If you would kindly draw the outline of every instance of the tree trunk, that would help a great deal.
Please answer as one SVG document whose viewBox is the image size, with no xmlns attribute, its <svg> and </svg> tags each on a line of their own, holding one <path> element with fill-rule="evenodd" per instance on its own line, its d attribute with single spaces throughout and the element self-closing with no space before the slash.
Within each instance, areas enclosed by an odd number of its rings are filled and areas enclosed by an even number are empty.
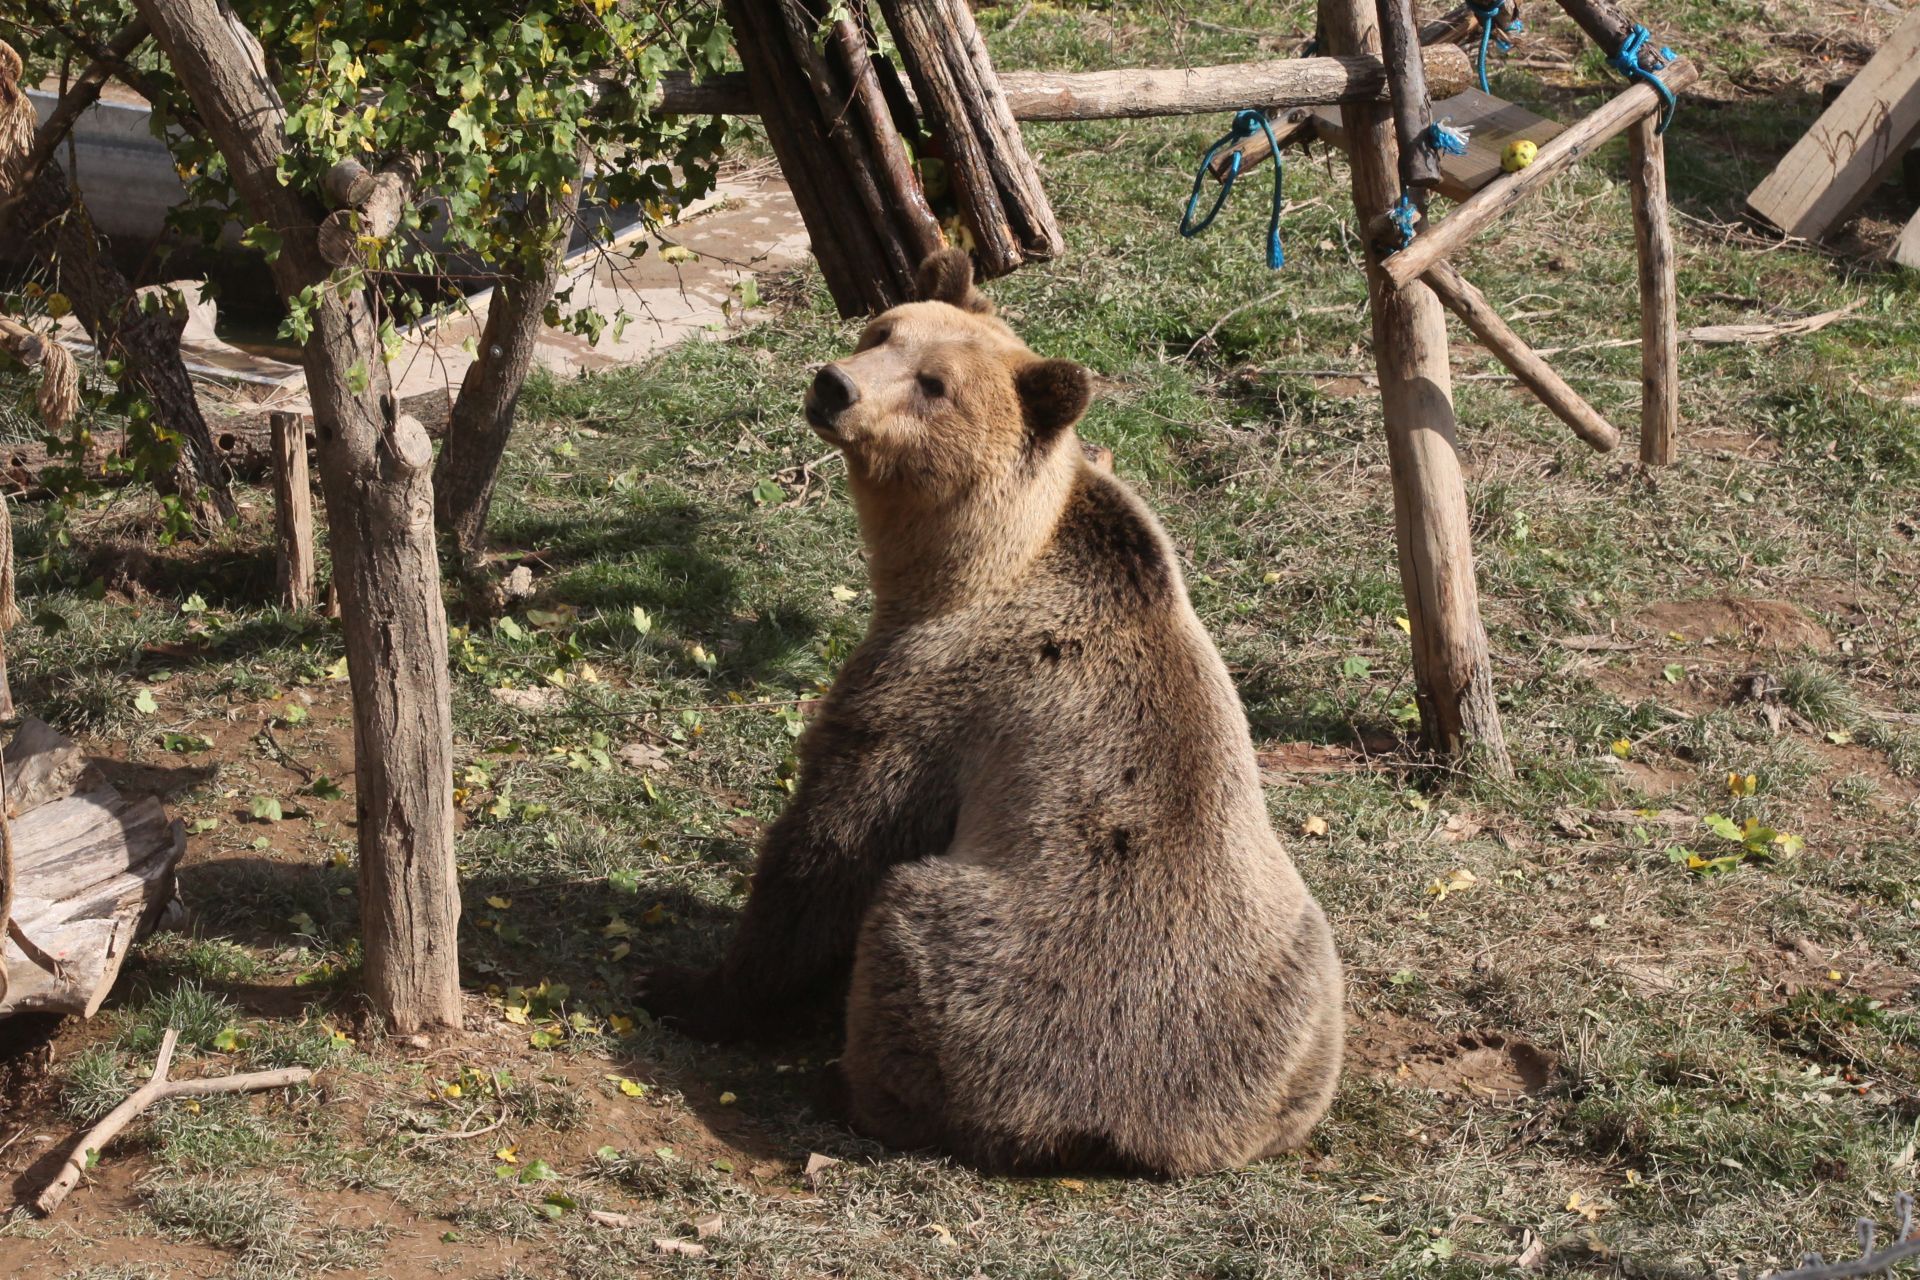
<svg viewBox="0 0 1920 1280">
<path fill-rule="evenodd" d="M 323 289 L 304 354 L 353 696 L 361 908 L 365 949 L 364 985 L 375 1008 L 397 1033 L 461 1023 L 456 940 L 459 900 L 453 848 L 452 756 L 447 634 L 433 524 L 430 441 L 418 421 L 397 413 L 366 289 Z M 283 250 L 271 266 L 279 289 L 288 298 L 330 279 L 314 233 L 325 212 L 312 193 L 282 184 L 277 169 L 287 150 L 284 110 L 253 36 L 214 0 L 136 0 L 208 129 L 252 217 L 282 230 Z"/>
<path fill-rule="evenodd" d="M 74 198 L 63 167 L 49 160 L 27 186 L 11 212 L 10 222 L 68 300 L 101 356 L 122 360 L 121 389 L 151 405 L 154 423 L 179 441 L 179 454 L 169 473 L 156 479 L 161 491 L 185 500 L 202 528 L 215 528 L 237 514 L 228 472 L 218 456 L 180 355 L 182 319 L 163 307 L 142 312 L 130 285 L 113 264 L 83 206 Z"/>
<path fill-rule="evenodd" d="M 484 606 L 486 577 L 482 561 L 490 503 L 514 419 L 518 397 L 531 368 L 544 312 L 560 280 L 579 199 L 577 184 L 544 219 L 530 220 L 530 229 L 545 240 L 538 267 L 518 280 L 503 280 L 490 298 L 477 358 L 466 374 L 451 413 L 446 439 L 432 476 L 437 524 L 449 542 L 472 603 Z"/>
<path fill-rule="evenodd" d="M 1504 777 L 1512 773 L 1494 696 L 1487 642 L 1479 613 L 1467 503 L 1457 447 L 1444 312 L 1436 295 L 1419 280 L 1397 287 L 1386 275 L 1376 246 L 1366 247 L 1374 345 L 1388 445 L 1400 568 L 1410 622 L 1416 697 L 1427 746 L 1441 756 Z M 1400 188 L 1395 131 L 1389 107 L 1350 102 L 1341 108 L 1349 141 L 1356 221 L 1368 227 L 1397 200 Z M 1322 0 L 1319 17 L 1331 54 L 1377 54 L 1381 38 L 1371 0 Z"/>
</svg>

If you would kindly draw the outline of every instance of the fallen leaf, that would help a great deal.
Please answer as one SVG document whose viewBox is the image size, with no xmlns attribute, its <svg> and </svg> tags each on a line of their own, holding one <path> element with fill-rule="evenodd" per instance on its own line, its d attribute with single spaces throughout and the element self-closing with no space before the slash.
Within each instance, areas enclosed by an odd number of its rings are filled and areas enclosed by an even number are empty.
<svg viewBox="0 0 1920 1280">
<path fill-rule="evenodd" d="M 625 1214 L 602 1210 L 589 1210 L 587 1215 L 590 1220 L 598 1225 L 616 1229 L 625 1229 L 631 1225 L 632 1219 L 629 1215 Z"/>
<path fill-rule="evenodd" d="M 1442 901 L 1449 893 L 1463 892 L 1474 887 L 1478 881 L 1478 877 L 1466 867 L 1458 867 L 1444 879 L 1436 879 L 1428 887 L 1427 892 Z"/>
<path fill-rule="evenodd" d="M 491 696 L 498 702 L 512 709 L 529 712 L 547 709 L 563 698 L 563 694 L 559 688 L 547 687 L 530 689 L 496 688 L 490 690 Z"/>
<path fill-rule="evenodd" d="M 695 1258 L 704 1257 L 708 1254 L 705 1247 L 697 1243 L 676 1238 L 657 1238 L 652 1242 L 657 1251 L 663 1254 Z"/>
<path fill-rule="evenodd" d="M 822 1175 L 829 1169 L 841 1163 L 839 1160 L 819 1153 L 810 1153 L 803 1169 L 803 1180 L 810 1189 L 817 1189 Z"/>
<path fill-rule="evenodd" d="M 691 1225 L 698 1239 L 704 1240 L 720 1232 L 724 1226 L 724 1218 L 719 1214 L 715 1213 L 694 1220 Z"/>
<path fill-rule="evenodd" d="M 1304 835 L 1312 837 L 1323 837 L 1329 834 L 1329 824 L 1324 817 L 1314 815 L 1307 818 L 1302 825 L 1302 831 Z"/>
<path fill-rule="evenodd" d="M 661 747 L 642 741 L 635 741 L 622 746 L 616 755 L 620 762 L 637 772 L 647 772 L 664 771 L 667 758 L 665 751 Z"/>
<path fill-rule="evenodd" d="M 1596 1221 L 1609 1207 L 1605 1202 L 1587 1198 L 1577 1191 L 1572 1193 L 1565 1207 L 1567 1211 L 1574 1213 L 1589 1222 Z"/>
</svg>

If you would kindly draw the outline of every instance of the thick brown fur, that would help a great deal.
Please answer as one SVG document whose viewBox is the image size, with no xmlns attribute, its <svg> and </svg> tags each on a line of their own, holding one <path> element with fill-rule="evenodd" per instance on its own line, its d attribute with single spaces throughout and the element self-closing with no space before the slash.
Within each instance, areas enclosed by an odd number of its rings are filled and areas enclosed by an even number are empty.
<svg viewBox="0 0 1920 1280">
<path fill-rule="evenodd" d="M 1178 1175 L 1228 1167 L 1298 1145 L 1329 1105 L 1342 1053 L 1341 972 L 1327 923 L 1268 824 L 1246 721 L 1224 664 L 1191 608 L 1169 539 L 1139 499 L 1085 454 L 1071 426 L 1086 406 L 1091 381 L 1079 366 L 1034 356 L 978 296 L 962 255 L 935 255 L 920 278 L 939 301 L 902 305 L 870 323 L 855 354 L 823 371 L 809 397 L 808 420 L 845 453 L 877 597 L 873 623 L 802 739 L 800 788 L 764 843 L 743 923 L 718 971 L 650 974 L 641 999 L 656 1013 L 713 1038 L 756 1033 L 848 984 L 842 1069 L 848 1118 L 859 1131 L 899 1147 L 941 1147 L 990 1170 L 1100 1169 Z"/>
</svg>

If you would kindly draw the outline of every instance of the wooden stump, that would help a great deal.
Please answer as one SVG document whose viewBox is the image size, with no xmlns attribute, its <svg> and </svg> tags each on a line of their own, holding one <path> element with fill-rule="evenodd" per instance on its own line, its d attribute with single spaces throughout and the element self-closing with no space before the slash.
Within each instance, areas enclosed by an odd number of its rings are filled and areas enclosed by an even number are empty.
<svg viewBox="0 0 1920 1280">
<path fill-rule="evenodd" d="M 295 414 L 276 412 L 270 416 L 273 445 L 278 590 L 282 607 L 294 610 L 308 609 L 313 605 L 316 564 L 305 426 Z"/>
<path fill-rule="evenodd" d="M 1434 752 L 1501 777 L 1512 773 L 1494 697 L 1487 643 L 1479 614 L 1466 497 L 1456 443 L 1444 310 L 1434 293 L 1418 279 L 1397 287 L 1383 272 L 1376 248 L 1367 245 L 1367 273 L 1374 320 L 1373 339 L 1387 434 L 1400 568 L 1411 627 L 1413 671 L 1424 739 Z M 1342 108 L 1349 142 L 1357 224 L 1366 227 L 1388 210 L 1400 194 L 1396 138 L 1389 108 L 1352 102 Z M 1378 53 L 1381 40 L 1371 0 L 1322 0 L 1320 18 L 1330 54 Z"/>
<path fill-rule="evenodd" d="M 1636 238 L 1641 319 L 1642 407 L 1639 460 L 1647 466 L 1666 466 L 1673 461 L 1679 417 L 1678 343 L 1676 258 L 1669 220 L 1663 138 L 1656 132 L 1656 118 L 1650 115 L 1637 120 L 1628 133 L 1630 183 Z"/>
<path fill-rule="evenodd" d="M 28 719 L 5 751 L 6 789 L 10 808 L 14 871 L 12 927 L 29 940 L 30 947 L 7 935 L 0 951 L 6 981 L 0 995 L 0 1018 L 22 1012 L 55 1012 L 91 1016 L 110 992 L 132 942 L 152 927 L 175 896 L 173 870 L 185 847 L 185 827 L 169 818 L 157 799 L 128 801 L 90 769 L 81 750 L 42 722 Z M 55 973 L 32 953 L 41 951 L 59 964 Z"/>
</svg>

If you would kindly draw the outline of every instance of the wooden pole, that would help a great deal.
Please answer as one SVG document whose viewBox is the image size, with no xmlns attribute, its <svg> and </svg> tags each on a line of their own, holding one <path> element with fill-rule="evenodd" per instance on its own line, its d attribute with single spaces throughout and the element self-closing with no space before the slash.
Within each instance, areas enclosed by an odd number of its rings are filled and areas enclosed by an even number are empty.
<svg viewBox="0 0 1920 1280">
<path fill-rule="evenodd" d="M 278 587 L 282 606 L 293 611 L 312 607 L 316 566 L 305 427 L 293 413 L 275 412 L 270 415 L 273 444 Z"/>
<path fill-rule="evenodd" d="M 1446 218 L 1426 228 L 1410 246 L 1384 260 L 1383 269 L 1394 284 L 1403 285 L 1418 278 L 1435 262 L 1450 258 L 1474 237 L 1582 157 L 1642 119 L 1658 114 L 1661 103 L 1653 88 L 1637 83 L 1541 146 L 1532 165 L 1516 172 L 1504 173 L 1454 209 Z M 1698 67 L 1682 59 L 1669 68 L 1664 76 L 1670 87 L 1681 90 L 1698 80 Z"/>
<path fill-rule="evenodd" d="M 1293 58 L 1177 69 L 1134 69 L 1093 72 L 1013 71 L 998 73 L 994 80 L 1012 119 L 1022 121 L 1074 121 L 1230 112 L 1254 103 L 1274 110 L 1366 99 L 1387 101 L 1389 91 L 1382 59 L 1370 56 Z M 755 77 L 747 73 L 724 73 L 695 82 L 682 72 L 664 75 L 654 106 L 664 114 L 752 115 L 761 112 Z M 1422 50 L 1422 62 L 1431 93 L 1448 98 L 1475 83 L 1471 61 L 1463 49 L 1438 43 Z"/>
<path fill-rule="evenodd" d="M 1444 311 L 1433 291 L 1417 280 L 1399 287 L 1385 275 L 1375 248 L 1366 246 L 1375 360 L 1380 382 L 1395 511 L 1399 563 L 1411 627 L 1413 672 L 1423 736 L 1434 752 L 1504 778 L 1512 773 L 1494 696 L 1487 643 L 1479 614 L 1466 496 L 1457 448 Z M 1385 213 L 1400 194 L 1395 137 L 1389 110 L 1369 102 L 1345 105 L 1342 116 L 1351 142 L 1352 185 L 1357 219 L 1362 226 Z M 1380 36 L 1371 0 L 1321 0 L 1320 22 L 1332 54 L 1378 54 Z"/>
<path fill-rule="evenodd" d="M 1664 466 L 1673 462 L 1679 417 L 1678 339 L 1676 258 L 1669 220 L 1663 138 L 1656 132 L 1656 118 L 1650 114 L 1637 120 L 1628 133 L 1630 182 L 1636 237 L 1641 317 L 1642 397 L 1640 460 L 1646 466 Z"/>
<path fill-rule="evenodd" d="M 1619 432 L 1552 369 L 1550 365 L 1508 326 L 1481 292 L 1448 263 L 1436 263 L 1420 278 L 1440 299 L 1508 369 L 1582 440 L 1601 453 L 1613 450 L 1619 443 Z"/>
<path fill-rule="evenodd" d="M 1431 101 L 1425 79 L 1419 39 L 1410 0 L 1377 0 L 1376 6 L 1387 76 L 1389 81 L 1399 154 L 1398 159 L 1402 191 L 1411 196 L 1424 213 L 1426 192 L 1441 184 L 1438 153 L 1422 141 L 1431 116 Z"/>
<path fill-rule="evenodd" d="M 1274 149 L 1268 142 L 1265 133 L 1257 133 L 1237 148 L 1221 152 L 1210 165 L 1209 172 L 1218 181 L 1223 181 L 1232 170 L 1234 157 L 1240 157 L 1239 173 L 1243 174 L 1272 157 Z M 1275 141 L 1282 149 L 1296 139 L 1313 135 L 1315 117 L 1308 108 L 1293 108 L 1283 118 L 1269 122 Z"/>
</svg>

